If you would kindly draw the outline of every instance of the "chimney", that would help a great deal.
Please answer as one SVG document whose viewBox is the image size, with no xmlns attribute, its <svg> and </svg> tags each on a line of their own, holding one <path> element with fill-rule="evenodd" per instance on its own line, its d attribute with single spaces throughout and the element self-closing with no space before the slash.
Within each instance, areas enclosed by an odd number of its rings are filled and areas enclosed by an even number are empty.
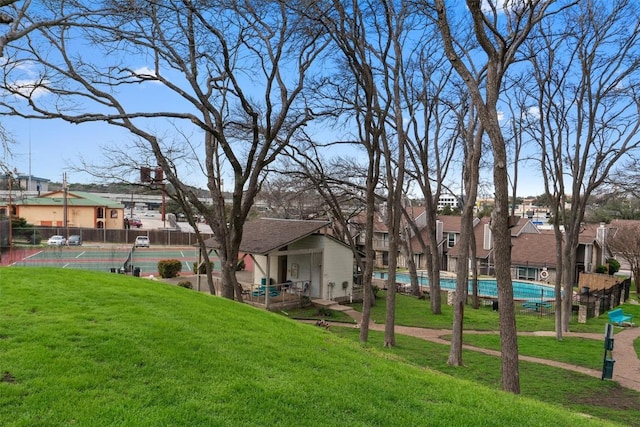
<svg viewBox="0 0 640 427">
<path fill-rule="evenodd" d="M 483 246 L 484 251 L 485 250 L 490 250 L 492 247 L 492 233 L 490 228 L 490 224 L 484 224 Z"/>
</svg>

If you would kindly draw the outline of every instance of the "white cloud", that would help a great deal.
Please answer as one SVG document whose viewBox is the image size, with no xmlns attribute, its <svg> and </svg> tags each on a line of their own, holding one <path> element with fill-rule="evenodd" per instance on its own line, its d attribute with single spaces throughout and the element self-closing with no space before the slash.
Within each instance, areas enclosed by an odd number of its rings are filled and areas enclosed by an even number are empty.
<svg viewBox="0 0 640 427">
<path fill-rule="evenodd" d="M 132 76 L 139 78 L 143 80 L 149 81 L 153 83 L 160 83 L 155 80 L 157 77 L 156 71 L 146 66 L 142 66 L 142 67 L 137 68 L 132 71 Z"/>
<path fill-rule="evenodd" d="M 530 3 L 530 0 L 482 0 L 481 7 L 482 11 L 485 13 L 491 12 L 493 10 L 491 5 L 493 5 L 498 13 L 503 13 L 505 9 L 510 10 L 520 10 L 524 8 L 527 3 Z"/>
<path fill-rule="evenodd" d="M 9 89 L 13 92 L 17 92 L 26 97 L 37 98 L 45 95 L 50 93 L 46 87 L 47 81 L 32 80 L 24 79 L 22 80 L 17 80 L 9 85 Z"/>
<path fill-rule="evenodd" d="M 533 107 L 529 107 L 527 111 L 527 115 L 528 115 L 535 118 L 539 118 L 540 116 L 540 111 L 538 107 L 534 106 Z"/>
</svg>

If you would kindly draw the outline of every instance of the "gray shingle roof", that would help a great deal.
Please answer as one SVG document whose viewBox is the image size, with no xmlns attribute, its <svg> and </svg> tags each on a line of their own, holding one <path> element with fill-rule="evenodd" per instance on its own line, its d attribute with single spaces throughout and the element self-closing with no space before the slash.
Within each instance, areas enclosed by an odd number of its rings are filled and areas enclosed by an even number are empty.
<svg viewBox="0 0 640 427">
<path fill-rule="evenodd" d="M 270 252 L 287 246 L 292 243 L 316 232 L 330 224 L 328 221 L 292 220 L 286 219 L 261 218 L 256 220 L 245 223 L 242 240 L 239 251 L 252 254 L 265 255 Z M 207 248 L 216 249 L 221 247 L 214 237 L 205 241 Z"/>
<path fill-rule="evenodd" d="M 554 233 L 542 233 L 538 234 L 530 233 L 525 233 L 512 240 L 511 264 L 522 266 L 526 265 L 533 266 L 547 266 L 554 269 L 556 265 L 556 245 Z"/>
</svg>

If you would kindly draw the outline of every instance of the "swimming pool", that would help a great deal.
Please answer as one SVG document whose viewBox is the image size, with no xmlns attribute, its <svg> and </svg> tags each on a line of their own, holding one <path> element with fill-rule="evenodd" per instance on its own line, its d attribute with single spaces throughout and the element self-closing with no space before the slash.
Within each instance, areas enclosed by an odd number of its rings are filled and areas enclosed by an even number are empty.
<svg viewBox="0 0 640 427">
<path fill-rule="evenodd" d="M 519 281 L 512 281 L 514 299 L 519 300 L 537 300 L 542 299 L 547 300 L 555 298 L 555 289 L 551 286 L 529 282 Z M 493 298 L 497 298 L 497 284 L 495 279 L 478 279 L 478 295 L 482 297 Z M 441 289 L 447 291 L 456 289 L 456 278 L 441 278 L 440 283 Z M 396 273 L 396 282 L 406 284 L 410 283 L 410 276 L 406 273 Z M 429 286 L 429 281 L 426 273 L 418 273 L 418 281 L 421 286 Z M 388 278 L 388 272 L 375 272 L 373 278 L 384 279 Z M 470 279 L 468 290 L 470 295 L 472 292 L 472 282 Z"/>
</svg>

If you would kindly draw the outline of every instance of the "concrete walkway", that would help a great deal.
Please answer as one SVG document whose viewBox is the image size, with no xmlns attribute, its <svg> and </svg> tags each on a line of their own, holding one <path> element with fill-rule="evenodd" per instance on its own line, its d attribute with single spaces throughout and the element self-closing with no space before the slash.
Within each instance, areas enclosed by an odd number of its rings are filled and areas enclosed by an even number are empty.
<svg viewBox="0 0 640 427">
<path fill-rule="evenodd" d="M 640 327 L 629 327 L 614 335 L 614 349 L 612 353 L 615 362 L 613 374 L 613 380 L 617 382 L 622 386 L 640 392 L 640 360 L 633 346 L 633 341 L 640 337 Z M 450 341 L 441 338 L 442 336 L 451 334 L 451 330 L 435 329 L 401 326 L 396 326 L 395 331 L 400 334 L 411 336 L 444 345 L 450 345 Z M 572 371 L 598 378 L 602 378 L 602 371 L 551 360 L 520 355 L 519 360 L 547 365 Z M 337 305 L 331 305 L 331 309 L 343 312 L 353 318 L 359 326 L 362 320 L 361 313 L 347 306 Z M 602 334 L 590 333 L 564 333 L 563 336 L 570 337 L 578 337 L 599 340 L 603 343 L 603 355 L 604 353 L 604 330 Z M 465 349 L 498 357 L 502 354 L 497 351 L 464 345 Z M 539 332 L 520 332 L 519 336 L 556 336 L 554 331 L 541 331 Z M 384 331 L 384 324 L 369 323 L 369 329 L 377 331 Z M 473 331 L 465 331 L 464 334 L 484 334 L 497 332 Z"/>
</svg>

